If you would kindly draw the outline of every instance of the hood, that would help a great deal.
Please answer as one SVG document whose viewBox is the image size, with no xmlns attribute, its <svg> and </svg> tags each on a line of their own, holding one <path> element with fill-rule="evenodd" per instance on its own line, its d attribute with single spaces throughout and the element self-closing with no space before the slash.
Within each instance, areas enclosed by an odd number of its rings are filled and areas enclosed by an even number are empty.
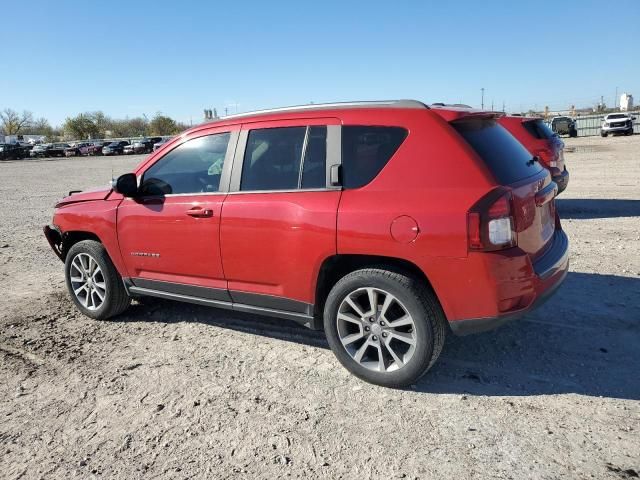
<svg viewBox="0 0 640 480">
<path fill-rule="evenodd" d="M 626 122 L 631 120 L 631 118 L 630 117 L 616 118 L 611 118 L 607 119 L 606 116 L 602 122 L 611 123 Z"/>
<path fill-rule="evenodd" d="M 112 187 L 103 187 L 71 194 L 63 198 L 56 204 L 56 208 L 68 205 L 74 203 L 92 201 L 101 200 L 105 200 L 109 195 L 112 191 Z"/>
</svg>

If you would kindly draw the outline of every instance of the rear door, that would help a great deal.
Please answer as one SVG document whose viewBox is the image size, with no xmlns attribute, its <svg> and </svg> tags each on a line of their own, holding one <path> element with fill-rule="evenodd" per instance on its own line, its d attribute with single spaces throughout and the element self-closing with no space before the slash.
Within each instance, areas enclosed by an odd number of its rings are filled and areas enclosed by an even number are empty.
<svg viewBox="0 0 640 480">
<path fill-rule="evenodd" d="M 552 180 L 549 172 L 506 130 L 492 118 L 463 119 L 452 122 L 452 125 L 480 157 L 494 177 L 497 184 L 510 187 L 513 195 L 513 206 L 516 219 L 517 246 L 531 255 L 533 261 L 544 253 L 552 238 L 555 230 L 555 208 L 554 199 L 557 192 L 557 186 Z"/>
<path fill-rule="evenodd" d="M 329 173 L 331 165 L 340 163 L 340 133 L 339 120 L 332 118 L 314 118 L 297 120 L 258 122 L 243 125 L 234 162 L 230 191 L 223 205 L 221 229 L 221 243 L 224 272 L 232 299 L 236 303 L 271 309 L 308 313 L 314 300 L 316 279 L 323 260 L 336 253 L 336 219 L 341 190 L 330 186 Z"/>
</svg>

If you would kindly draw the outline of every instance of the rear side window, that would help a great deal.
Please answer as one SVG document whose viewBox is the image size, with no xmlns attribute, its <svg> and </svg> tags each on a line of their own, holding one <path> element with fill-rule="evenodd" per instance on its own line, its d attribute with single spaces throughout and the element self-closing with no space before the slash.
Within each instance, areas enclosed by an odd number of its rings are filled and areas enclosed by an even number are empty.
<svg viewBox="0 0 640 480">
<path fill-rule="evenodd" d="M 327 130 L 326 126 L 290 127 L 250 130 L 243 161 L 240 191 L 250 191 L 288 190 L 322 188 L 326 188 L 326 148 Z"/>
<path fill-rule="evenodd" d="M 540 172 L 542 168 L 539 162 L 532 161 L 532 155 L 505 129 L 493 120 L 487 119 L 460 120 L 451 124 L 483 160 L 498 182 L 504 185 L 511 184 Z"/>
<path fill-rule="evenodd" d="M 548 139 L 553 138 L 556 134 L 541 120 L 534 120 L 530 121 L 527 121 L 522 124 L 525 129 L 535 138 L 540 139 Z"/>
<path fill-rule="evenodd" d="M 342 183 L 345 188 L 359 188 L 369 183 L 375 178 L 397 150 L 407 136 L 407 130 L 400 127 L 358 126 L 343 126 L 342 131 L 342 160 L 343 178 Z"/>
</svg>

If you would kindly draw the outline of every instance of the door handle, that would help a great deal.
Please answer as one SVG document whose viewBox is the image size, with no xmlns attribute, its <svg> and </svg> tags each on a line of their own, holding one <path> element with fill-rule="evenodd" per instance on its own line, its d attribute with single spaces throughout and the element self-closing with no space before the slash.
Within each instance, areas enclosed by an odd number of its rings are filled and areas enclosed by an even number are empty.
<svg viewBox="0 0 640 480">
<path fill-rule="evenodd" d="M 209 209 L 205 209 L 198 207 L 194 207 L 186 212 L 187 214 L 188 215 L 197 218 L 203 218 L 212 217 L 214 213 L 213 214 L 213 210 Z"/>
</svg>

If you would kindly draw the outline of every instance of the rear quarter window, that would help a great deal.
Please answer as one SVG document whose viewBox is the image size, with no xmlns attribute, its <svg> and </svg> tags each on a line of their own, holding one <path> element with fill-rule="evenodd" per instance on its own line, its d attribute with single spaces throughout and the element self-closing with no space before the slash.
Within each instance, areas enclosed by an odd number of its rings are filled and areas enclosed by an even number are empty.
<svg viewBox="0 0 640 480">
<path fill-rule="evenodd" d="M 539 162 L 532 161 L 532 155 L 505 129 L 494 120 L 490 119 L 472 119 L 453 122 L 452 126 L 476 152 L 484 162 L 499 183 L 505 185 L 511 184 L 540 172 L 542 168 Z"/>
<path fill-rule="evenodd" d="M 400 127 L 362 126 L 342 126 L 342 150 L 343 188 L 359 188 L 371 182 L 388 162 L 407 136 L 407 130 Z"/>
</svg>

